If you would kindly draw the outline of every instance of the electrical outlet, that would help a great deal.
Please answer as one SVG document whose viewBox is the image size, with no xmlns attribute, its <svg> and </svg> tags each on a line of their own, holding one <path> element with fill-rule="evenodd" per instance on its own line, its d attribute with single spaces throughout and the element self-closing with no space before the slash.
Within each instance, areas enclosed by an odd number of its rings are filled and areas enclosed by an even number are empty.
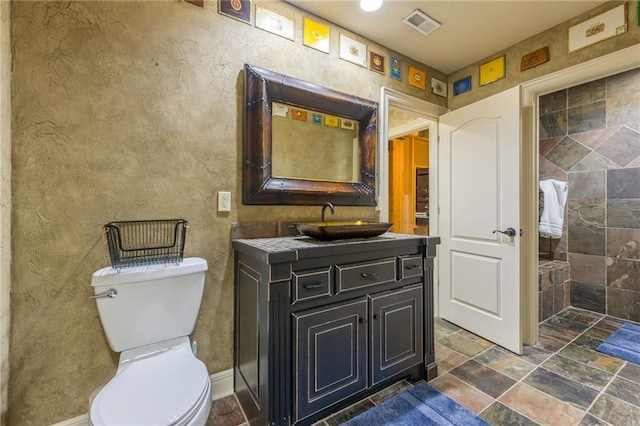
<svg viewBox="0 0 640 426">
<path fill-rule="evenodd" d="M 219 191 L 218 194 L 218 211 L 221 212 L 230 212 L 231 210 L 231 193 L 227 191 Z"/>
</svg>

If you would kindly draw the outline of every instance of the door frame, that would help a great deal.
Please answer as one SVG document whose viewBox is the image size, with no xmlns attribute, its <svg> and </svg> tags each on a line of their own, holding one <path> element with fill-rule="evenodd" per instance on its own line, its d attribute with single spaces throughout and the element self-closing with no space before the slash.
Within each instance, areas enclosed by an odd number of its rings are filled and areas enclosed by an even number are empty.
<svg viewBox="0 0 640 426">
<path fill-rule="evenodd" d="M 539 116 L 538 101 L 540 96 L 640 67 L 640 43 L 549 74 L 521 84 L 522 151 L 521 216 L 521 224 L 525 235 L 537 236 L 534 238 L 523 238 L 521 242 L 521 265 L 528 265 L 521 269 L 521 282 L 535 283 L 536 285 L 523 286 L 522 293 L 523 300 L 521 313 L 522 317 L 522 336 L 525 343 L 537 341 L 539 316 L 538 309 L 538 275 L 538 198 L 539 160 L 538 127 Z"/>
<path fill-rule="evenodd" d="M 389 130 L 389 109 L 405 110 L 423 119 L 424 127 L 429 129 L 429 167 L 430 171 L 429 188 L 429 211 L 438 211 L 438 165 L 437 161 L 438 155 L 438 143 L 431 143 L 439 140 L 438 131 L 438 118 L 450 109 L 411 96 L 386 87 L 381 87 L 379 111 L 379 126 L 377 150 L 377 175 L 378 179 L 376 183 L 377 191 L 377 205 L 376 209 L 379 213 L 381 221 L 385 222 L 389 221 L 389 141 L 390 137 Z M 439 229 L 437 214 L 429 214 L 429 235 L 439 235 Z M 434 273 L 436 283 L 439 271 L 437 257 L 434 263 Z M 434 300 L 438 301 L 438 286 L 434 285 Z M 438 316 L 439 312 L 437 303 L 434 303 L 434 316 Z"/>
<path fill-rule="evenodd" d="M 438 117 L 448 111 L 447 108 L 430 103 L 411 96 L 386 87 L 381 87 L 379 111 L 379 126 L 377 150 L 378 173 L 377 190 L 377 210 L 380 212 L 380 221 L 387 221 L 389 212 L 389 160 L 388 156 L 389 144 L 389 110 L 393 108 L 407 111 L 417 116 L 425 119 L 428 124 L 430 139 L 437 140 L 437 127 Z M 437 143 L 429 143 L 429 158 L 437 159 Z M 438 188 L 433 188 L 430 181 L 430 210 L 432 207 L 431 198 L 437 199 L 437 194 L 431 191 Z M 437 176 L 437 162 L 433 169 Z M 434 229 L 437 233 L 437 223 L 433 223 Z M 432 225 L 430 215 L 430 231 Z"/>
</svg>

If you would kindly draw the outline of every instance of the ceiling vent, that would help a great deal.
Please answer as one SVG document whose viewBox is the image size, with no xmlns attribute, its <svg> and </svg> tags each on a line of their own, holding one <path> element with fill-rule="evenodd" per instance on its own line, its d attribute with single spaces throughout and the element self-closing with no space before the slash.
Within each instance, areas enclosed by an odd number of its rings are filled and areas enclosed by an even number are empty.
<svg viewBox="0 0 640 426">
<path fill-rule="evenodd" d="M 417 9 L 409 15 L 402 20 L 411 27 L 421 32 L 426 35 L 430 34 L 432 32 L 442 25 L 421 11 Z"/>
</svg>

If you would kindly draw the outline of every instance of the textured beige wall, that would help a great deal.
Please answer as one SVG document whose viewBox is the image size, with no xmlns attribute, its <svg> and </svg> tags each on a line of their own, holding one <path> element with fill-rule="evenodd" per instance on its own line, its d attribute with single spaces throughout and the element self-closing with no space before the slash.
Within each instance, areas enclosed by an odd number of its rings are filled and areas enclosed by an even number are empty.
<svg viewBox="0 0 640 426">
<path fill-rule="evenodd" d="M 303 13 L 282 2 L 264 2 L 264 6 L 291 17 L 296 23 L 295 43 L 218 14 L 215 1 L 206 1 L 203 9 L 181 2 L 20 2 L 12 4 L 13 86 L 12 126 L 13 204 L 9 412 L 8 425 L 40 425 L 54 423 L 87 412 L 89 395 L 113 376 L 118 358 L 107 346 L 89 287 L 91 272 L 108 264 L 107 250 L 100 241 L 100 226 L 110 220 L 185 216 L 192 223 L 185 255 L 206 257 L 210 265 L 202 308 L 194 336 L 199 344 L 199 355 L 212 373 L 232 367 L 232 259 L 229 233 L 232 222 L 319 219 L 319 207 L 244 206 L 240 203 L 241 165 L 242 69 L 245 62 L 377 101 L 381 85 L 442 105 L 445 99 L 338 59 L 338 28 L 331 26 L 332 49 L 328 55 L 301 45 Z M 552 48 L 552 66 L 529 71 L 526 80 L 587 59 L 639 42 L 636 27 L 630 33 L 592 48 L 577 59 L 564 59 Z M 508 79 L 451 100 L 454 107 L 517 83 Z M 373 208 L 336 207 L 336 218 L 376 218 Z M 216 191 L 232 190 L 234 210 L 229 214 L 216 213 Z M 427 73 L 445 81 L 447 77 L 424 66 Z M 528 40 L 522 54 L 540 46 Z M 369 44 L 388 57 L 387 49 Z"/>
<path fill-rule="evenodd" d="M 5 418 L 7 407 L 9 365 L 10 295 L 10 253 L 11 179 L 11 58 L 10 31 L 10 3 L 2 1 L 0 5 L 0 424 L 5 424 Z"/>
<path fill-rule="evenodd" d="M 244 206 L 240 203 L 241 173 L 242 68 L 249 63 L 378 101 L 380 86 L 385 85 L 442 105 L 446 100 L 337 58 L 339 29 L 332 26 L 330 54 L 322 53 L 301 45 L 303 13 L 285 3 L 268 2 L 264 5 L 293 18 L 296 25 L 295 43 L 218 14 L 215 1 L 206 1 L 204 9 L 182 2 L 21 2 L 13 3 L 12 27 L 13 59 L 13 237 L 9 425 L 46 425 L 87 413 L 90 394 L 113 377 L 118 359 L 106 343 L 89 285 L 92 271 L 108 264 L 107 250 L 100 240 L 101 225 L 111 220 L 172 217 L 186 217 L 191 223 L 185 255 L 206 257 L 210 267 L 203 302 L 194 336 L 199 346 L 199 354 L 212 374 L 232 367 L 233 287 L 230 229 L 232 221 L 250 222 L 274 220 L 319 219 L 320 207 Z M 374 208 L 336 207 L 336 218 L 376 218 Z M 216 213 L 216 191 L 229 189 L 233 194 L 231 214 Z M 427 72 L 441 79 L 446 77 L 426 67 Z M 388 50 L 373 45 L 388 57 Z"/>
<path fill-rule="evenodd" d="M 589 12 L 550 29 L 542 33 L 514 45 L 504 50 L 455 72 L 448 77 L 449 87 L 448 107 L 455 109 L 492 95 L 503 91 L 516 85 L 589 60 L 640 43 L 640 28 L 637 21 L 637 11 L 638 3 L 634 1 L 627 2 L 628 7 L 627 14 L 628 31 L 624 34 L 600 42 L 573 52 L 568 53 L 568 31 L 570 27 L 618 6 L 624 2 L 618 1 L 610 1 Z M 502 55 L 506 55 L 506 69 L 505 78 L 484 86 L 479 86 L 479 66 L 489 60 L 494 59 Z M 545 46 L 550 46 L 550 61 L 531 69 L 520 71 L 521 57 Z M 470 75 L 472 82 L 472 90 L 453 97 L 453 82 Z"/>
</svg>

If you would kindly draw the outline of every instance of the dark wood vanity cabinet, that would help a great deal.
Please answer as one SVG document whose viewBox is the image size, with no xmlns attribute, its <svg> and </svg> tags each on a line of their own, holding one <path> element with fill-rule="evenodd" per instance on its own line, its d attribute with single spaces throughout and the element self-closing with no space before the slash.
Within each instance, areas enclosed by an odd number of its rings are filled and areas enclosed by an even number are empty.
<svg viewBox="0 0 640 426">
<path fill-rule="evenodd" d="M 438 238 L 387 233 L 379 237 L 354 241 L 321 242 L 304 237 L 248 239 L 234 240 L 235 266 L 235 347 L 234 380 L 235 391 L 251 425 L 276 425 L 309 424 L 404 377 L 431 379 L 437 374 L 434 356 L 432 269 Z"/>
</svg>

